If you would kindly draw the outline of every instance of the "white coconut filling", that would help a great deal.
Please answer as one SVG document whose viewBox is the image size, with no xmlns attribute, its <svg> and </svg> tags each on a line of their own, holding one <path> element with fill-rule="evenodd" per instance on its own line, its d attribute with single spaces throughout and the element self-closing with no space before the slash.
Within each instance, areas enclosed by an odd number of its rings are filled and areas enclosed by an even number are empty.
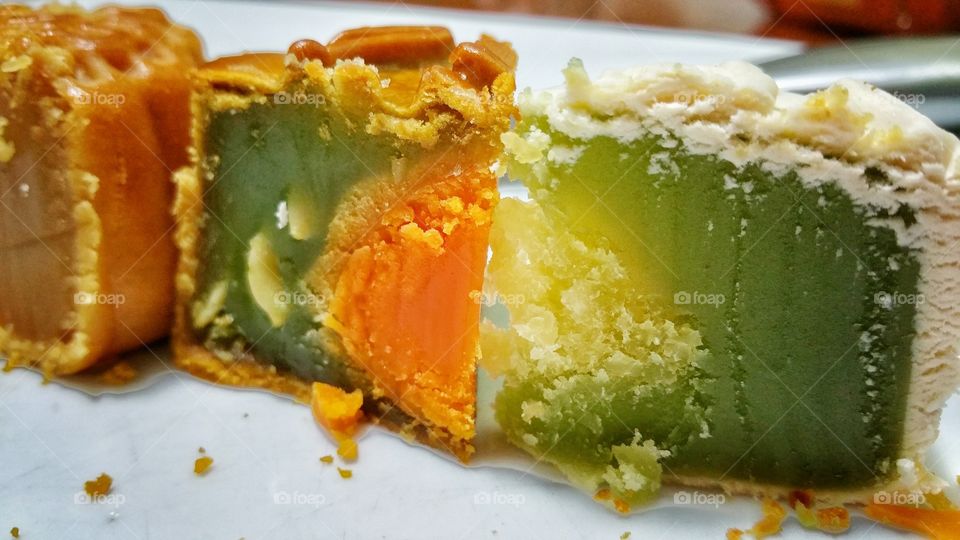
<svg viewBox="0 0 960 540">
<path fill-rule="evenodd" d="M 873 223 L 893 230 L 900 245 L 915 250 L 921 267 L 917 292 L 926 300 L 917 305 L 912 370 L 898 478 L 894 481 L 897 488 L 939 491 L 944 483 L 921 468 L 923 454 L 936 438 L 942 406 L 960 384 L 957 342 L 960 328 L 960 141 L 906 104 L 885 92 L 856 81 L 841 81 L 822 91 L 806 96 L 779 92 L 774 80 L 752 65 L 739 62 L 710 66 L 657 65 L 607 73 L 592 82 L 578 60 L 573 60 L 565 71 L 566 86 L 535 93 L 527 90 L 520 94 L 519 105 L 524 117 L 544 117 L 552 129 L 577 140 L 605 136 L 627 143 L 652 132 L 669 139 L 680 138 L 691 153 L 714 155 L 738 165 L 758 161 L 765 170 L 779 175 L 794 170 L 807 188 L 830 183 L 844 190 L 855 203 L 894 211 L 904 204 L 914 211 L 918 223 L 907 229 L 899 219 L 876 219 Z M 550 136 L 535 128 L 520 138 L 509 132 L 503 139 L 514 158 L 543 166 L 542 156 L 556 163 L 568 163 L 578 160 L 580 153 L 553 146 Z M 866 174 L 867 169 L 875 169 L 885 174 L 886 182 L 869 184 Z M 918 464 L 906 475 L 904 464 Z"/>
</svg>

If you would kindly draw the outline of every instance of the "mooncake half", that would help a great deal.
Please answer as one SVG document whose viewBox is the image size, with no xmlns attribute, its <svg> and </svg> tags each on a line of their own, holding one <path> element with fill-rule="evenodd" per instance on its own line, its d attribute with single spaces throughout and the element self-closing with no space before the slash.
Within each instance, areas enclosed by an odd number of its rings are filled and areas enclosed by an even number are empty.
<svg viewBox="0 0 960 540">
<path fill-rule="evenodd" d="M 192 31 L 171 23 L 160 10 L 108 7 L 92 11 L 56 5 L 36 9 L 7 4 L 0 11 L 0 356 L 7 357 L 7 366 L 35 365 L 48 374 L 67 374 L 86 368 L 98 360 L 167 335 L 172 322 L 175 256 L 170 209 L 173 197 L 171 171 L 186 164 L 189 141 L 189 71 L 201 61 L 201 44 Z"/>
<path fill-rule="evenodd" d="M 194 108 L 194 165 L 178 174 L 177 241 L 182 253 L 177 279 L 179 299 L 174 344 L 178 366 L 224 384 L 270 388 L 309 401 L 312 380 L 363 392 L 367 416 L 466 459 L 474 433 L 479 305 L 492 211 L 498 200 L 493 165 L 512 114 L 515 56 L 510 46 L 487 37 L 456 45 L 447 29 L 432 27 L 387 27 L 347 30 L 325 45 L 312 41 L 297 41 L 286 54 L 251 54 L 217 60 L 199 71 Z"/>
<path fill-rule="evenodd" d="M 509 173 L 528 187 L 531 201 L 504 200 L 496 211 L 492 236 L 491 285 L 510 311 L 510 327 L 484 331 L 484 364 L 504 380 L 496 401 L 496 418 L 512 442 L 559 468 L 572 481 L 623 512 L 652 499 L 664 481 L 776 497 L 803 489 L 832 502 L 886 502 L 898 491 L 918 495 L 941 491 L 943 483 L 923 468 L 924 453 L 937 436 L 941 408 L 958 385 L 958 321 L 960 317 L 960 192 L 958 140 L 889 94 L 850 80 L 806 96 L 783 93 L 759 69 L 740 63 L 711 67 L 664 65 L 613 72 L 592 81 L 577 60 L 565 70 L 565 87 L 520 95 L 521 123 L 504 137 Z"/>
</svg>

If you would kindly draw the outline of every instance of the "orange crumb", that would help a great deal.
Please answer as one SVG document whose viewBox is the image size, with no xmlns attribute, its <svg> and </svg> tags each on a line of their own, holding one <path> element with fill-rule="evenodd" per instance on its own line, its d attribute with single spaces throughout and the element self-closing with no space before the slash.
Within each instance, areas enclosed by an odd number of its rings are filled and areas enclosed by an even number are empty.
<svg viewBox="0 0 960 540">
<path fill-rule="evenodd" d="M 352 471 L 348 469 L 343 469 L 338 467 L 337 469 L 341 477 L 345 479 L 348 479 L 352 477 Z"/>
<path fill-rule="evenodd" d="M 608 500 L 611 496 L 610 490 L 606 488 L 602 488 L 595 493 L 594 498 L 599 501 Z"/>
<path fill-rule="evenodd" d="M 727 540 L 741 540 L 744 534 L 744 531 L 735 528 L 731 528 L 727 530 L 726 535 Z"/>
<path fill-rule="evenodd" d="M 350 461 L 356 460 L 358 455 L 358 447 L 356 442 L 353 438 L 344 438 L 339 441 L 339 446 L 337 450 L 338 455 L 345 460 Z"/>
<path fill-rule="evenodd" d="M 949 499 L 945 493 L 941 491 L 940 493 L 929 493 L 924 496 L 925 501 L 929 506 L 935 510 L 958 510 L 957 505 L 950 499 Z"/>
<path fill-rule="evenodd" d="M 208 456 L 203 456 L 195 460 L 194 473 L 199 476 L 206 474 L 212 465 L 214 460 Z"/>
<path fill-rule="evenodd" d="M 960 511 L 927 509 L 904 506 L 871 503 L 866 506 L 865 511 L 866 515 L 878 522 L 920 534 L 935 540 L 960 540 Z"/>
<path fill-rule="evenodd" d="M 20 531 L 18 527 L 13 527 L 10 531 L 11 536 L 14 538 L 19 538 L 20 536 Z"/>
<path fill-rule="evenodd" d="M 334 459 L 332 455 L 325 455 L 320 458 L 321 463 L 329 464 L 333 463 Z"/>
<path fill-rule="evenodd" d="M 850 525 L 850 516 L 848 511 L 842 507 L 830 507 L 816 510 L 816 518 L 817 528 L 821 531 L 834 534 L 842 533 L 849 529 Z"/>
<path fill-rule="evenodd" d="M 627 513 L 630 511 L 630 507 L 628 503 L 621 499 L 618 498 L 613 501 L 616 510 L 621 513 Z"/>
<path fill-rule="evenodd" d="M 94 480 L 84 482 L 84 490 L 91 498 L 108 494 L 112 485 L 112 477 L 105 473 L 102 473 Z"/>
<path fill-rule="evenodd" d="M 312 386 L 312 393 L 311 408 L 316 420 L 338 439 L 352 436 L 363 416 L 361 408 L 363 403 L 363 394 L 359 389 L 348 393 L 341 389 L 321 382 L 314 382 Z"/>
<path fill-rule="evenodd" d="M 728 529 L 727 534 L 728 540 L 739 540 L 744 534 L 748 534 L 759 540 L 763 538 L 777 534 L 781 531 L 782 524 L 787 517 L 787 513 L 783 506 L 776 501 L 768 498 L 763 500 L 762 505 L 762 518 L 756 522 L 751 529 L 744 531 L 734 528 Z"/>
</svg>

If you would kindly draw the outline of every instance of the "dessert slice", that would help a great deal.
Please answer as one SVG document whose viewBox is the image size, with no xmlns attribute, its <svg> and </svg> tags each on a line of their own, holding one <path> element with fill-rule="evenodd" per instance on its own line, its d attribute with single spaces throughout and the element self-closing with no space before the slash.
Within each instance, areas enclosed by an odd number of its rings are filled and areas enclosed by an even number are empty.
<svg viewBox="0 0 960 540">
<path fill-rule="evenodd" d="M 496 211 L 489 277 L 498 297 L 509 299 L 510 328 L 484 332 L 484 365 L 505 380 L 496 400 L 496 417 L 511 441 L 562 470 L 572 481 L 623 511 L 654 497 L 662 480 L 779 497 L 803 488 L 833 502 L 868 501 L 884 490 L 939 491 L 942 483 L 923 469 L 923 453 L 936 437 L 941 407 L 958 385 L 957 339 L 960 316 L 960 213 L 958 140 L 888 94 L 856 82 L 842 82 L 808 97 L 779 93 L 773 80 L 745 63 L 711 67 L 657 66 L 612 73 L 592 82 L 578 61 L 570 63 L 563 88 L 520 96 L 522 123 L 504 137 L 510 175 L 525 182 L 533 201 L 504 200 Z"/>
<path fill-rule="evenodd" d="M 471 294 L 482 287 L 492 209 L 498 200 L 493 164 L 513 110 L 513 50 L 489 38 L 456 45 L 447 29 L 431 27 L 360 28 L 342 33 L 326 45 L 311 41 L 294 42 L 287 54 L 253 54 L 217 60 L 199 72 L 195 102 L 194 165 L 178 175 L 177 240 L 182 253 L 177 281 L 179 300 L 174 345 L 178 364 L 192 373 L 228 384 L 265 387 L 309 400 L 311 380 L 363 392 L 366 415 L 465 457 L 470 453 L 474 427 L 479 305 Z"/>
<path fill-rule="evenodd" d="M 35 365 L 48 374 L 69 374 L 90 366 L 99 359 L 167 335 L 172 320 L 175 256 L 170 211 L 174 191 L 169 171 L 187 163 L 190 88 L 187 72 L 201 60 L 201 43 L 190 30 L 173 24 L 159 10 L 110 7 L 91 11 L 55 5 L 34 9 L 9 4 L 0 9 L 0 356 L 7 357 L 7 365 Z"/>
</svg>

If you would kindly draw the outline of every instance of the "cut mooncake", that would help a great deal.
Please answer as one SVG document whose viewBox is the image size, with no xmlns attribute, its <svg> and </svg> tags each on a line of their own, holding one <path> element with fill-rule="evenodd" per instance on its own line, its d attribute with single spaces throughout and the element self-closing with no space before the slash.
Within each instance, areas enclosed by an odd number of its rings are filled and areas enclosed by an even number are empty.
<svg viewBox="0 0 960 540">
<path fill-rule="evenodd" d="M 178 174 L 177 241 L 182 253 L 177 279 L 179 297 L 174 347 L 178 365 L 196 374 L 230 385 L 265 387 L 309 400 L 312 380 L 363 393 L 365 415 L 466 459 L 474 432 L 479 305 L 492 211 L 498 200 L 493 164 L 502 149 L 500 139 L 513 113 L 515 55 L 509 45 L 487 38 L 456 45 L 447 29 L 434 27 L 386 27 L 349 30 L 324 45 L 314 41 L 297 41 L 285 54 L 252 54 L 215 60 L 197 74 L 193 166 Z"/>
<path fill-rule="evenodd" d="M 174 194 L 170 171 L 188 163 L 190 81 L 186 73 L 201 61 L 201 43 L 190 30 L 173 24 L 159 10 L 110 7 L 91 11 L 56 5 L 36 9 L 6 4 L 0 11 L 0 356 L 7 357 L 8 366 L 35 365 L 48 374 L 70 374 L 94 364 L 97 360 L 167 335 L 172 322 L 175 255 L 170 208 Z"/>
<path fill-rule="evenodd" d="M 940 410 L 958 384 L 957 342 L 960 317 L 960 156 L 957 139 L 887 93 L 849 80 L 807 96 L 784 93 L 758 69 L 740 62 L 713 67 L 655 66 L 610 73 L 592 82 L 579 62 L 574 60 L 566 70 L 563 88 L 520 94 L 521 123 L 504 137 L 509 175 L 527 185 L 531 202 L 504 199 L 495 213 L 488 286 L 509 308 L 510 327 L 484 328 L 483 365 L 504 380 L 495 402 L 497 420 L 512 442 L 561 470 L 574 483 L 622 511 L 650 500 L 663 482 L 719 487 L 731 492 L 784 496 L 801 489 L 833 502 L 868 502 L 896 491 L 936 493 L 944 484 L 922 466 L 924 453 L 937 436 Z"/>
</svg>

